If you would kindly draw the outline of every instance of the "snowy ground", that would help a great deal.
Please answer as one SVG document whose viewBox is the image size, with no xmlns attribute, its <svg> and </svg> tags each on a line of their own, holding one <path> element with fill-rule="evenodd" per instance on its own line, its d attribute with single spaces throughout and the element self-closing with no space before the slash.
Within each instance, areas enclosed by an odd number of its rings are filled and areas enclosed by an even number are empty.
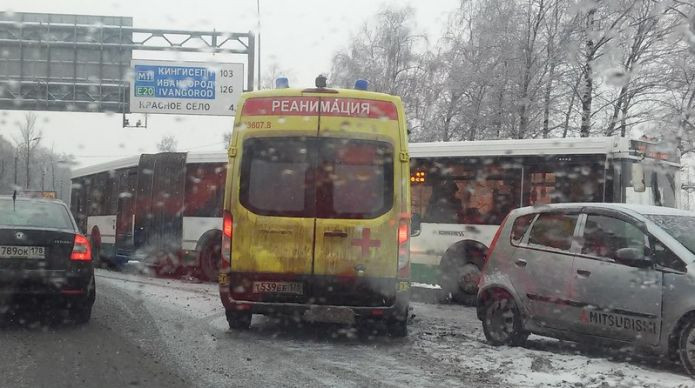
<svg viewBox="0 0 695 388">
<path fill-rule="evenodd" d="M 473 308 L 449 305 L 413 303 L 414 318 L 408 339 L 396 340 L 380 337 L 363 338 L 352 329 L 339 326 L 313 325 L 291 328 L 256 315 L 249 333 L 235 333 L 228 330 L 219 299 L 216 285 L 111 272 L 98 270 L 97 283 L 101 291 L 118 290 L 134 297 L 153 316 L 157 317 L 160 332 L 178 331 L 180 335 L 171 337 L 169 350 L 182 367 L 198 374 L 191 380 L 204 382 L 200 386 L 223 386 L 229 383 L 229 373 L 219 366 L 218 359 L 232 349 L 246 349 L 250 360 L 265 360 L 260 364 L 235 376 L 254 382 L 257 375 L 292 387 L 308 381 L 312 385 L 454 386 L 567 387 L 695 387 L 695 381 L 686 376 L 678 365 L 637 356 L 633 359 L 607 350 L 577 346 L 573 343 L 532 336 L 525 348 L 494 347 L 487 345 Z M 271 362 L 273 367 L 263 369 L 264 362 Z M 289 360 L 275 355 L 290 354 Z M 287 374 L 285 369 L 294 369 L 293 374 Z"/>
</svg>

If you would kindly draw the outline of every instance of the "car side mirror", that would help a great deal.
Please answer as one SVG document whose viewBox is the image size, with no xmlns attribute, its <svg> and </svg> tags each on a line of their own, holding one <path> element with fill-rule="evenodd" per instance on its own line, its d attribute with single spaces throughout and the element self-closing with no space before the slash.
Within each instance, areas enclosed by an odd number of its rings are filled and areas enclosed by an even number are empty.
<svg viewBox="0 0 695 388">
<path fill-rule="evenodd" d="M 616 251 L 616 260 L 623 264 L 638 268 L 647 268 L 652 266 L 653 262 L 650 256 L 646 256 L 642 250 L 635 248 L 621 248 Z"/>
<path fill-rule="evenodd" d="M 411 219 L 411 237 L 414 237 L 420 235 L 421 231 L 421 217 L 418 213 L 413 213 Z"/>
</svg>

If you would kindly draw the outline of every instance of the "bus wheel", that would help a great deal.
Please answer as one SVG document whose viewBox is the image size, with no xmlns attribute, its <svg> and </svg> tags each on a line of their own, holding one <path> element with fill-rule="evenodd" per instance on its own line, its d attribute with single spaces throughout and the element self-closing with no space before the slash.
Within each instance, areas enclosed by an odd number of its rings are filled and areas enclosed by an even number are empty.
<svg viewBox="0 0 695 388">
<path fill-rule="evenodd" d="M 203 280 L 212 281 L 217 281 L 219 270 L 219 264 L 221 260 L 221 247 L 217 239 L 211 238 L 204 245 L 199 256 L 199 267 Z"/>
<path fill-rule="evenodd" d="M 479 280 L 481 275 L 481 267 L 475 262 L 482 259 L 485 252 L 475 246 L 461 246 L 447 251 L 441 261 L 440 268 L 440 284 L 445 295 L 449 296 L 453 302 L 460 303 L 466 305 L 474 305 L 476 301 Z"/>
<path fill-rule="evenodd" d="M 170 254 L 160 253 L 157 257 L 153 266 L 154 272 L 157 277 L 166 277 L 174 275 L 178 272 L 179 266 L 175 260 L 173 260 Z"/>
<path fill-rule="evenodd" d="M 92 258 L 95 267 L 102 267 L 103 263 L 101 259 L 101 238 L 99 230 L 96 226 L 92 228 L 91 237 Z"/>
<path fill-rule="evenodd" d="M 230 329 L 235 330 L 246 330 L 250 328 L 252 318 L 252 314 L 249 312 L 242 311 L 226 310 L 226 318 L 228 322 Z"/>
</svg>

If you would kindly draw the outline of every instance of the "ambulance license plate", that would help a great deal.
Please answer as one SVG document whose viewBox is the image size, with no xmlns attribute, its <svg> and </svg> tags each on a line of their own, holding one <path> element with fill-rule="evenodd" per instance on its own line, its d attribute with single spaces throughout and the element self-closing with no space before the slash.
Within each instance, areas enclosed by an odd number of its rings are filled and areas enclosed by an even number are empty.
<svg viewBox="0 0 695 388">
<path fill-rule="evenodd" d="M 303 295 L 303 283 L 299 282 L 288 282 L 266 281 L 257 281 L 253 283 L 253 293 L 265 293 L 286 294 L 290 294 Z"/>
<path fill-rule="evenodd" d="M 348 324 L 355 324 L 355 315 L 351 308 L 331 306 L 314 306 L 305 312 L 304 317 L 305 320 L 313 322 L 337 323 Z"/>
<path fill-rule="evenodd" d="M 0 245 L 0 258 L 17 258 L 40 259 L 45 259 L 45 247 L 33 246 L 10 246 Z"/>
</svg>

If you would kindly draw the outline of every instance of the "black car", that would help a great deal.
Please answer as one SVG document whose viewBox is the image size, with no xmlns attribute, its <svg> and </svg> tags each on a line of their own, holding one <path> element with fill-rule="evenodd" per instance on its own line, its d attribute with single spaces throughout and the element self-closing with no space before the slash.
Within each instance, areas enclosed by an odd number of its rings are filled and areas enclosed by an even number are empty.
<svg viewBox="0 0 695 388">
<path fill-rule="evenodd" d="M 95 297 L 95 283 L 91 249 L 88 239 L 78 231 L 78 227 L 66 205 L 62 201 L 8 196 L 0 196 L 0 311 L 6 310 L 10 307 L 20 307 L 24 304 L 38 302 L 48 307 L 50 311 L 67 310 L 70 319 L 81 324 L 89 321 Z"/>
</svg>

